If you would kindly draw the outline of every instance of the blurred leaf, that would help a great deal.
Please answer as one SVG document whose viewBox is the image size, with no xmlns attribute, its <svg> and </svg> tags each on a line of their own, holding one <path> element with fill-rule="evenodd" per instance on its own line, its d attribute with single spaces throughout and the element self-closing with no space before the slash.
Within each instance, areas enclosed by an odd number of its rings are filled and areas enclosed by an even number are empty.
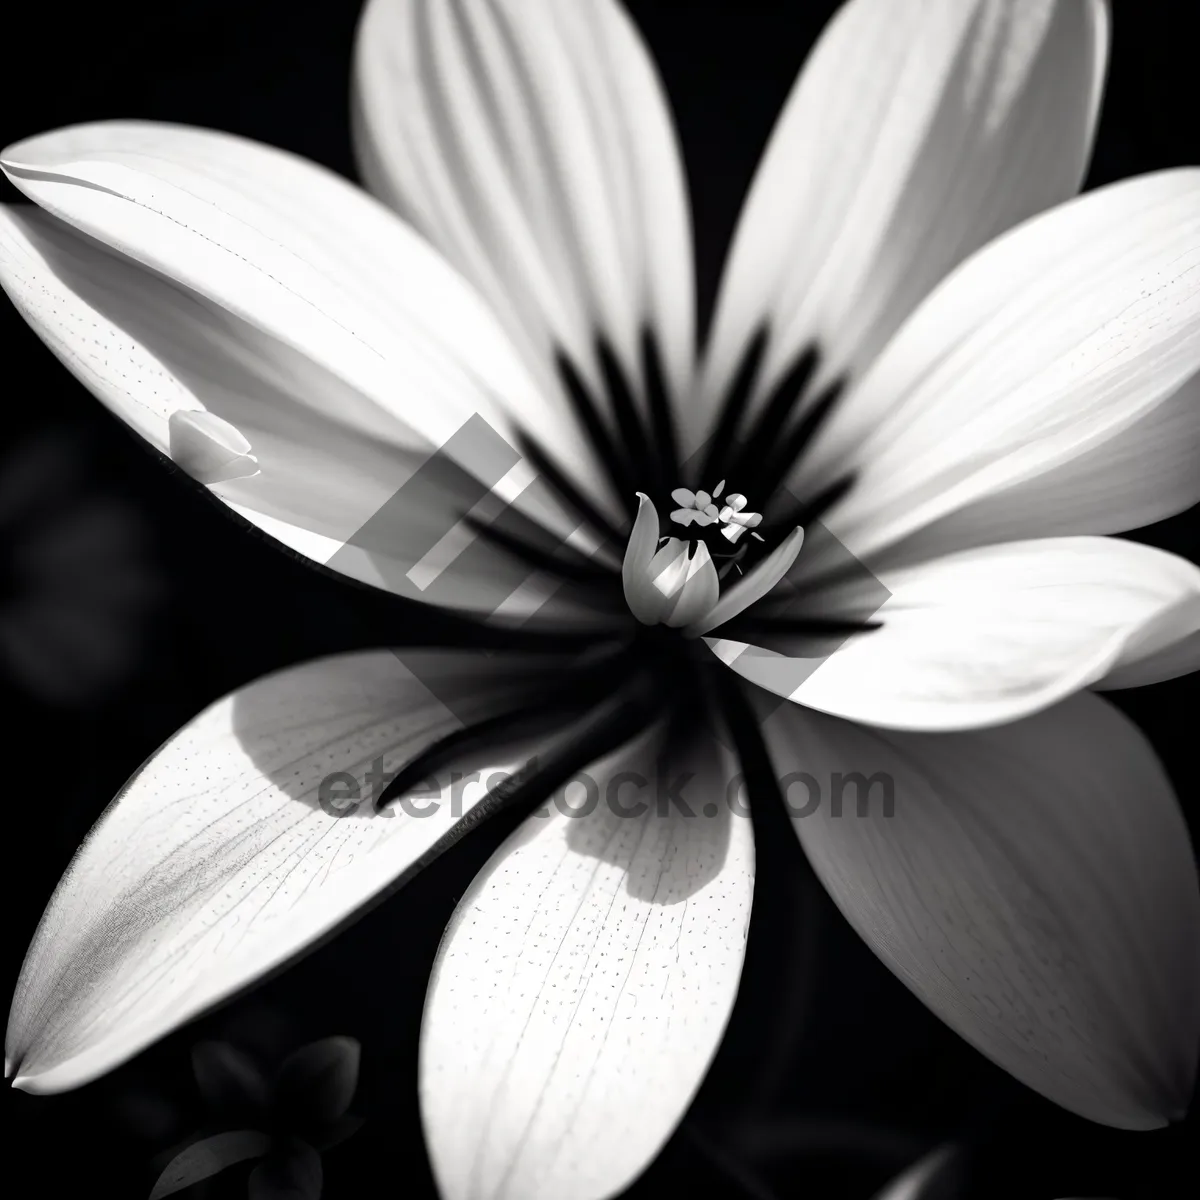
<svg viewBox="0 0 1200 1200">
<path fill-rule="evenodd" d="M 333 1148 L 347 1140 L 357 1132 L 365 1123 L 365 1119 L 353 1114 L 347 1114 L 323 1128 L 318 1135 L 309 1139 L 318 1151 L 323 1152 Z"/>
<path fill-rule="evenodd" d="M 159 1200 L 216 1174 L 230 1166 L 264 1154 L 271 1148 L 271 1140 L 266 1134 L 251 1130 L 238 1130 L 206 1138 L 187 1147 L 170 1162 L 158 1178 L 150 1195 L 150 1200 Z"/>
<path fill-rule="evenodd" d="M 266 1111 L 268 1091 L 263 1075 L 251 1059 L 229 1043 L 220 1041 L 199 1042 L 192 1050 L 192 1064 L 198 1088 L 205 1101 L 219 1114 L 235 1120 L 260 1120 Z"/>
<path fill-rule="evenodd" d="M 273 1085 L 273 1100 L 278 1117 L 298 1129 L 328 1124 L 343 1116 L 349 1107 L 357 1086 L 361 1047 L 356 1039 L 336 1036 L 317 1041 L 300 1048 L 287 1058 L 280 1068 Z"/>
<path fill-rule="evenodd" d="M 248 1184 L 249 1200 L 318 1200 L 322 1192 L 323 1172 L 320 1156 L 310 1145 L 298 1139 L 289 1139 L 288 1143 L 276 1147 L 252 1172 Z"/>
<path fill-rule="evenodd" d="M 956 1147 L 946 1144 L 936 1148 L 921 1158 L 885 1187 L 874 1200 L 955 1200 L 962 1195 L 963 1174 L 961 1168 L 961 1157 Z"/>
</svg>

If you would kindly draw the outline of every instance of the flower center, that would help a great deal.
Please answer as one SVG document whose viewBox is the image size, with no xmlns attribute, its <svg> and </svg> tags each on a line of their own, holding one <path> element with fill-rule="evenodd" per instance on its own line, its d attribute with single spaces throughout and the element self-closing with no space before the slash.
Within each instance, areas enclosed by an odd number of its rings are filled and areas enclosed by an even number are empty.
<svg viewBox="0 0 1200 1200">
<path fill-rule="evenodd" d="M 710 494 L 704 491 L 693 492 L 685 487 L 676 488 L 671 494 L 672 499 L 681 506 L 670 513 L 671 520 L 685 527 L 694 524 L 700 528 L 718 526 L 720 534 L 731 543 L 735 543 L 745 532 L 758 526 L 762 520 L 761 513 L 745 511 L 748 501 L 741 493 L 730 493 L 720 507 L 716 502 L 721 496 L 726 483 L 722 479 Z M 751 534 L 759 540 L 763 540 L 758 534 Z"/>
<path fill-rule="evenodd" d="M 696 637 L 732 618 L 773 588 L 793 564 L 802 543 L 803 531 L 798 527 L 744 575 L 740 563 L 747 547 L 733 548 L 744 533 L 761 523 L 761 514 L 746 511 L 747 499 L 736 493 L 717 506 L 726 481 L 722 480 L 711 494 L 679 487 L 670 494 L 679 507 L 670 513 L 672 524 L 696 533 L 694 540 L 662 534 L 657 510 L 647 495 L 638 492 L 639 507 L 626 550 L 622 573 L 625 596 L 631 612 L 643 625 L 670 625 Z M 736 568 L 739 577 L 722 591 L 721 582 Z"/>
<path fill-rule="evenodd" d="M 670 520 L 680 526 L 694 530 L 694 536 L 704 543 L 716 565 L 718 579 L 724 579 L 734 568 L 741 575 L 746 546 L 737 547 L 738 540 L 748 532 L 759 542 L 765 541 L 760 535 L 752 531 L 762 523 L 762 514 L 747 510 L 748 499 L 740 493 L 729 493 L 720 504 L 726 481 L 722 479 L 710 493 L 680 487 L 671 492 L 672 500 L 680 506 L 670 513 Z"/>
</svg>

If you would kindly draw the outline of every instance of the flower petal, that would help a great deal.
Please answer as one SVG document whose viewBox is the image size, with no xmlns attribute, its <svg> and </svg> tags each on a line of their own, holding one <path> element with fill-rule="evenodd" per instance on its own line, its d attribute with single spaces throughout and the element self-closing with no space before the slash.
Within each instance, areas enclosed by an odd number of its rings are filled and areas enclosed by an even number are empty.
<svg viewBox="0 0 1200 1200">
<path fill-rule="evenodd" d="M 555 348 L 566 352 L 593 385 L 603 382 L 593 340 L 606 336 L 630 378 L 642 380 L 641 330 L 652 330 L 662 351 L 668 384 L 680 396 L 691 372 L 694 349 L 690 217 L 675 134 L 660 83 L 635 26 L 615 0 L 370 0 L 361 19 L 356 52 L 355 111 L 358 158 L 367 185 L 413 223 L 488 297 L 534 365 L 550 366 Z"/>
<path fill-rule="evenodd" d="M 657 624 L 664 606 L 664 597 L 653 586 L 653 578 L 650 572 L 650 565 L 656 555 L 659 538 L 660 523 L 655 504 L 643 493 L 637 493 L 639 505 L 622 564 L 622 578 L 624 595 L 629 608 L 639 622 L 648 625 Z"/>
<path fill-rule="evenodd" d="M 1117 684 L 1126 665 L 1158 661 L 1142 670 L 1170 678 L 1169 648 L 1200 628 L 1200 567 L 1156 548 L 1110 538 L 1061 538 L 1000 545 L 965 552 L 878 577 L 891 595 L 874 616 L 883 627 L 852 636 L 825 657 L 785 654 L 709 639 L 716 653 L 744 678 L 808 707 L 887 729 L 963 730 L 1008 721 L 1046 707 L 1116 671 Z M 1184 643 L 1179 650 L 1194 665 L 1195 653 Z"/>
<path fill-rule="evenodd" d="M 435 1175 L 445 1200 L 506 1196 L 535 1200 L 599 1200 L 621 1191 L 654 1157 L 690 1103 L 724 1030 L 738 985 L 751 902 L 753 861 L 751 822 L 722 801 L 734 770 L 716 744 L 702 745 L 676 775 L 652 755 L 650 741 L 594 765 L 514 834 L 482 871 L 451 920 L 434 969 L 425 1011 L 420 1064 L 423 1118 Z"/>
<path fill-rule="evenodd" d="M 240 430 L 211 412 L 180 409 L 171 413 L 168 422 L 168 447 L 172 460 L 200 482 L 208 484 L 255 476 L 259 471 L 256 458 L 250 452 L 250 444 Z"/>
<path fill-rule="evenodd" d="M 765 326 L 772 334 L 759 383 L 759 397 L 807 346 L 816 345 L 823 356 L 822 378 L 861 371 L 918 302 L 959 262 L 1004 230 L 1077 193 L 1088 161 L 1107 56 L 1108 18 L 1103 0 L 852 0 L 838 11 L 806 62 L 772 136 L 743 211 L 720 294 L 701 415 L 707 418 L 754 336 Z"/>
<path fill-rule="evenodd" d="M 1091 1120 L 1123 1128 L 1154 1128 L 1183 1115 L 1192 1088 L 1200 1036 L 1200 892 L 1186 827 L 1154 753 L 1134 726 L 1106 702 L 1086 692 L 1033 717 L 997 729 L 945 734 L 885 734 L 785 705 L 764 724 L 776 771 L 806 785 L 807 797 L 793 788 L 790 804 L 794 825 L 811 863 L 843 913 L 881 959 L 944 1021 L 999 1065 L 1051 1100 Z M 834 806 L 844 784 L 854 784 L 858 799 L 854 814 Z M 885 805 L 869 805 L 877 782 Z M 831 789 L 828 805 L 818 789 Z"/>
<path fill-rule="evenodd" d="M 12 145 L 2 153 L 4 172 L 28 197 L 58 217 L 136 262 L 155 270 L 305 354 L 360 390 L 409 429 L 440 446 L 468 417 L 479 413 L 503 428 L 509 417 L 520 417 L 545 435 L 572 429 L 568 420 L 535 389 L 489 310 L 434 250 L 378 202 L 334 173 L 286 152 L 231 135 L 166 123 L 102 122 L 59 129 Z"/>
<path fill-rule="evenodd" d="M 174 1028 L 289 960 L 408 872 L 486 793 L 473 779 L 413 790 L 414 800 L 376 812 L 369 793 L 384 786 L 373 770 L 391 772 L 468 719 L 505 710 L 512 702 L 512 656 L 406 654 L 406 664 L 382 650 L 324 659 L 270 675 L 218 701 L 168 741 L 132 779 L 93 829 L 51 900 L 24 963 L 10 1015 L 6 1053 L 17 1086 L 40 1093 L 76 1087 L 120 1064 Z M 494 769 L 513 770 L 516 749 Z M 453 714 L 439 696 L 453 698 Z"/>
<path fill-rule="evenodd" d="M 648 573 L 654 588 L 665 601 L 659 620 L 666 625 L 677 628 L 688 626 L 703 618 L 716 604 L 719 593 L 719 580 L 706 543 L 686 543 L 671 537 L 650 562 Z"/>
<path fill-rule="evenodd" d="M 345 1115 L 357 1089 L 362 1045 L 355 1039 L 344 1036 L 334 1036 L 310 1043 L 293 1052 L 281 1065 L 271 1087 L 277 1113 L 285 1118 L 287 1127 L 293 1130 L 307 1130 L 336 1121 Z"/>
<path fill-rule="evenodd" d="M 924 526 L 990 494 L 1049 475 L 1117 437 L 1164 402 L 1200 368 L 1200 169 L 1179 169 L 1134 178 L 1085 194 L 1014 229 L 965 262 L 931 294 L 896 335 L 859 384 L 850 390 L 813 443 L 810 462 L 798 467 L 794 485 L 809 494 L 852 472 L 856 485 L 823 519 L 837 538 L 863 559 Z"/>
<path fill-rule="evenodd" d="M 506 584 L 510 592 L 530 571 L 481 537 L 473 538 L 442 582 L 413 575 L 430 551 L 472 509 L 493 520 L 534 522 L 535 538 L 556 547 L 573 534 L 581 518 L 566 513 L 516 448 L 482 417 L 473 417 L 439 449 L 405 419 L 299 349 L 76 233 L 70 226 L 34 208 L 0 208 L 0 281 L 29 322 L 81 382 L 160 451 L 169 455 L 239 513 L 294 550 L 358 579 L 413 598 L 456 607 L 494 609 Z M 201 422 L 210 421 L 236 462 L 254 458 L 254 471 L 209 471 L 221 463 L 217 440 Z M 554 600 L 560 606 L 571 600 L 569 589 Z M 415 413 L 430 405 L 407 404 Z"/>
<path fill-rule="evenodd" d="M 730 620 L 767 594 L 782 580 L 796 560 L 804 541 L 804 530 L 797 526 L 782 542 L 743 577 L 729 587 L 709 612 L 688 631 L 694 636 L 698 636 Z"/>
<path fill-rule="evenodd" d="M 1196 375 L 1132 424 L 1045 474 L 1035 475 L 986 496 L 917 531 L 875 559 L 878 564 L 893 567 L 976 546 L 1034 537 L 1113 533 L 1140 528 L 1179 513 L 1200 501 L 1200 377 Z"/>
</svg>

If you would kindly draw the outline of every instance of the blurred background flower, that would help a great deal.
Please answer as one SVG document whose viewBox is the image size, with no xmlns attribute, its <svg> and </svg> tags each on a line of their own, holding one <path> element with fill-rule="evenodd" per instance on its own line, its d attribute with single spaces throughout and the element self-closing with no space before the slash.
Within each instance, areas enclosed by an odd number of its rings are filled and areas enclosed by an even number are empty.
<svg viewBox="0 0 1200 1200">
<path fill-rule="evenodd" d="M 81 440 L 69 433 L 39 432 L 0 452 L 0 670 L 21 690 L 54 705 L 75 705 L 91 701 L 135 670 L 143 644 L 147 614 L 161 591 L 149 558 L 147 529 L 138 511 L 123 500 L 105 493 L 88 478 L 89 456 Z"/>
<path fill-rule="evenodd" d="M 364 1122 L 348 1111 L 357 1087 L 361 1049 L 357 1039 L 335 1035 L 303 1045 L 285 1057 L 272 1073 L 265 1072 L 261 1062 L 230 1042 L 214 1040 L 196 1043 L 191 1054 L 196 1086 L 211 1116 L 211 1129 L 160 1157 L 167 1159 L 149 1197 L 155 1200 L 184 1191 L 238 1165 L 253 1162 L 246 1186 L 250 1200 L 318 1200 L 324 1183 L 321 1154 L 351 1137 Z"/>
</svg>

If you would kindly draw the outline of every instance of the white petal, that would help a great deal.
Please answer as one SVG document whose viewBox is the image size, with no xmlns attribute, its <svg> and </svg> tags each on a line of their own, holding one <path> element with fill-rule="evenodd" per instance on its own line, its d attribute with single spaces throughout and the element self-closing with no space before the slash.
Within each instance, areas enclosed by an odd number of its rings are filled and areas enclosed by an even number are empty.
<svg viewBox="0 0 1200 1200">
<path fill-rule="evenodd" d="M 659 616 L 660 622 L 675 628 L 688 626 L 703 618 L 716 604 L 719 592 L 719 580 L 706 544 L 702 542 L 693 545 L 671 538 L 654 556 L 647 571 L 653 586 L 664 599 L 665 605 Z"/>
<path fill-rule="evenodd" d="M 614 0 L 371 0 L 364 12 L 357 39 L 355 93 L 356 139 L 360 166 L 369 187 L 411 221 L 489 298 L 534 362 L 549 364 L 553 346 L 566 350 L 593 381 L 599 379 L 592 356 L 593 338 L 604 332 L 634 380 L 640 377 L 639 331 L 648 326 L 659 338 L 669 380 L 680 395 L 690 374 L 693 354 L 693 291 L 689 211 L 672 123 L 656 73 L 633 23 Z"/>
<path fill-rule="evenodd" d="M 59 217 L 133 260 L 162 273 L 312 360 L 369 399 L 376 423 L 399 423 L 412 443 L 438 446 L 476 413 L 507 434 L 516 420 L 539 435 L 588 490 L 595 465 L 570 416 L 537 388 L 493 314 L 464 280 L 428 245 L 383 205 L 335 174 L 288 153 L 227 134 L 163 123 L 102 122 L 59 129 L 10 146 L 3 154 L 4 171 L 25 194 Z"/>
<path fill-rule="evenodd" d="M 745 575 L 726 590 L 720 599 L 704 618 L 698 621 L 690 631 L 696 637 L 733 618 L 770 592 L 785 576 L 796 560 L 804 541 L 804 530 L 798 527 L 791 532 L 776 548 Z"/>
<path fill-rule="evenodd" d="M 435 1175 L 445 1200 L 507 1196 L 531 1200 L 600 1200 L 620 1192 L 654 1157 L 690 1103 L 726 1026 L 739 979 L 751 902 L 754 848 L 749 818 L 725 802 L 734 772 L 714 744 L 681 765 L 696 778 L 670 775 L 687 810 L 669 802 L 660 766 L 646 742 L 598 764 L 514 834 L 481 872 L 451 921 L 435 966 L 425 1010 L 420 1066 L 423 1117 Z M 570 818 L 563 812 L 593 803 L 594 812 Z M 618 814 L 642 804 L 642 815 Z"/>
<path fill-rule="evenodd" d="M 1183 511 L 1200 502 L 1200 375 L 1195 376 L 1131 425 L 1045 474 L 1037 474 L 984 497 L 925 527 L 873 560 L 876 565 L 892 567 L 971 547 L 1032 537 L 1114 533 L 1143 527 Z"/>
<path fill-rule="evenodd" d="M 48 1093 L 78 1086 L 118 1065 L 185 1021 L 287 961 L 400 878 L 485 794 L 484 782 L 441 778 L 441 790 L 417 789 L 409 802 L 375 813 L 370 793 L 372 761 L 390 773 L 467 720 L 503 710 L 512 698 L 504 674 L 513 664 L 470 654 L 397 656 L 381 650 L 325 659 L 272 674 L 215 703 L 165 744 L 132 779 L 94 827 L 53 896 L 26 957 L 10 1015 L 5 1054 L 21 1088 Z M 516 750 L 481 769 L 483 781 L 496 769 L 511 772 L 523 760 Z M 339 805 L 353 801 L 352 780 L 362 799 L 347 815 L 335 815 Z"/>
<path fill-rule="evenodd" d="M 849 471 L 857 476 L 852 490 L 824 519 L 833 533 L 861 559 L 935 520 L 988 495 L 1043 476 L 1102 446 L 1152 412 L 1200 368 L 1200 169 L 1180 169 L 1134 178 L 1085 194 L 1011 231 L 968 260 L 936 289 L 898 332 L 858 385 L 848 392 L 812 445 L 810 461 L 799 465 L 793 485 L 810 494 Z"/>
<path fill-rule="evenodd" d="M 251 477 L 259 473 L 257 459 L 249 452 L 252 447 L 241 431 L 223 419 L 208 411 L 177 409 L 168 418 L 168 446 L 172 460 L 200 482 L 209 484 Z"/>
<path fill-rule="evenodd" d="M 304 353 L 189 291 L 77 234 L 70 226 L 33 207 L 0 209 L 0 281 L 28 321 L 81 382 L 158 449 L 206 483 L 235 510 L 293 549 L 350 576 L 414 598 L 457 607 L 491 609 L 530 572 L 478 537 L 436 587 L 409 574 L 476 503 L 499 509 L 512 497 L 511 522 L 526 512 L 555 534 L 540 539 L 555 546 L 580 520 L 560 507 L 521 455 L 494 427 L 477 417 L 433 458 L 429 441 L 407 421 Z M 196 443 L 179 444 L 179 420 L 218 422 L 230 444 L 250 448 L 225 471 L 199 470 Z M 554 599 L 559 608 L 571 598 L 566 591 Z"/>
<path fill-rule="evenodd" d="M 1126 647 L 1119 661 L 1095 686 L 1100 690 L 1142 686 L 1177 678 L 1200 670 L 1200 606 L 1192 596 L 1167 610 Z"/>
<path fill-rule="evenodd" d="M 767 385 L 810 343 L 823 354 L 822 377 L 861 370 L 918 302 L 952 268 L 994 236 L 1078 191 L 1089 155 L 1107 54 L 1108 10 L 1100 0 L 852 0 L 838 11 L 807 61 L 774 132 L 746 203 L 722 288 L 711 348 L 705 414 L 731 378 L 750 339 L 764 324 L 773 332 L 761 382 Z"/>
<path fill-rule="evenodd" d="M 656 556 L 659 538 L 660 521 L 654 503 L 643 493 L 638 493 L 639 505 L 622 564 L 622 579 L 624 595 L 628 606 L 639 622 L 648 625 L 657 624 L 664 607 L 664 596 L 654 588 L 649 566 Z"/>
<path fill-rule="evenodd" d="M 1127 1129 L 1154 1128 L 1183 1115 L 1192 1087 L 1200 1038 L 1200 893 L 1188 834 L 1167 780 L 1146 741 L 1125 717 L 1097 697 L 1084 693 L 1036 716 L 993 730 L 945 734 L 883 734 L 786 705 L 766 721 L 765 730 L 778 773 L 804 772 L 790 780 L 793 823 L 813 867 L 849 921 L 887 965 L 942 1019 L 995 1062 L 1044 1096 L 1088 1119 Z M 867 803 L 834 809 L 840 780 Z"/>
<path fill-rule="evenodd" d="M 965 552 L 878 577 L 891 594 L 875 615 L 883 627 L 853 636 L 824 657 L 792 657 L 730 642 L 715 644 L 719 656 L 745 678 L 808 707 L 885 728 L 942 730 L 963 729 L 1009 721 L 1043 708 L 1084 687 L 1103 681 L 1109 673 L 1162 653 L 1158 677 L 1169 677 L 1169 647 L 1200 628 L 1200 567 L 1159 549 L 1111 538 L 1062 538 L 998 545 Z M 837 615 L 836 598 L 828 596 L 829 613 Z"/>
</svg>

